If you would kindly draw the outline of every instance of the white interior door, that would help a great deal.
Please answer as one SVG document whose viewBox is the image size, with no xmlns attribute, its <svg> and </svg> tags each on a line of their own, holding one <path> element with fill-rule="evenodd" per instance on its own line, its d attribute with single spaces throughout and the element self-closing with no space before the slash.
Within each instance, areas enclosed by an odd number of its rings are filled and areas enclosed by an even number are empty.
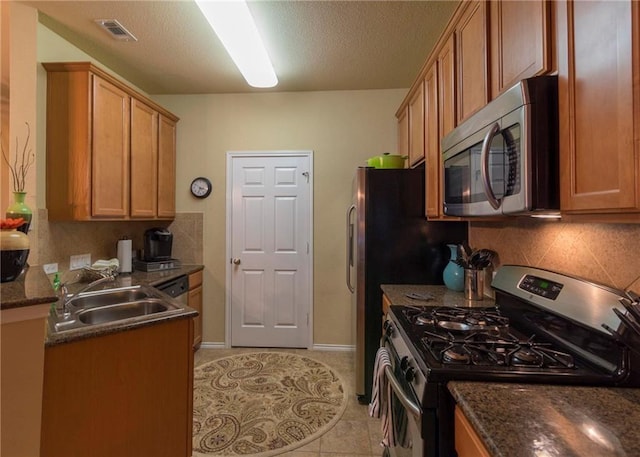
<svg viewBox="0 0 640 457">
<path fill-rule="evenodd" d="M 227 244 L 229 255 L 227 311 L 230 319 L 231 346 L 269 347 L 309 347 L 311 340 L 310 330 L 311 296 L 311 153 L 276 152 L 272 153 L 228 153 L 228 187 L 229 199 Z"/>
</svg>

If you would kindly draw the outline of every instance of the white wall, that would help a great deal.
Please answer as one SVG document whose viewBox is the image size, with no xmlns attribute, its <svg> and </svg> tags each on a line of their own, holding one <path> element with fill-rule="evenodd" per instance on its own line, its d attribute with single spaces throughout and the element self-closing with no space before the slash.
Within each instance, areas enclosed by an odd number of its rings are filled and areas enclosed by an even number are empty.
<svg viewBox="0 0 640 457">
<path fill-rule="evenodd" d="M 345 285 L 345 214 L 351 198 L 351 183 L 355 168 L 365 164 L 366 157 L 396 150 L 396 123 L 394 114 L 406 93 L 405 89 L 392 90 L 305 92 L 250 94 L 194 95 L 157 96 L 153 98 L 181 118 L 178 125 L 177 206 L 179 211 L 202 211 L 204 216 L 205 307 L 204 312 L 204 340 L 210 342 L 224 342 L 225 269 L 227 262 L 225 255 L 225 192 L 226 152 L 232 150 L 284 150 L 301 149 L 314 150 L 314 344 L 353 345 L 354 341 L 350 296 Z M 193 178 L 202 175 L 209 177 L 213 184 L 213 193 L 207 200 L 196 200 L 190 196 L 188 187 Z"/>
</svg>

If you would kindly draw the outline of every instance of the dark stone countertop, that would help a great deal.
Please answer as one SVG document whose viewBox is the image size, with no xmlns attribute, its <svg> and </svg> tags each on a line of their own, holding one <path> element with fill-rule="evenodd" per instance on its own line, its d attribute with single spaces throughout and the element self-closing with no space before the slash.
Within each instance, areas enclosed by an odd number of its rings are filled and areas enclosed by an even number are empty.
<svg viewBox="0 0 640 457">
<path fill-rule="evenodd" d="M 626 457 L 640 456 L 640 389 L 524 384 L 467 382 L 453 381 L 448 383 L 448 387 L 456 401 L 493 457 Z"/>
<path fill-rule="evenodd" d="M 491 307 L 495 305 L 495 299 L 486 296 L 481 300 L 473 301 L 465 299 L 463 292 L 452 291 L 443 285 L 391 285 L 385 284 L 380 287 L 384 293 L 388 298 L 392 305 L 415 306 L 431 306 L 480 307 Z M 432 296 L 433 298 L 429 300 L 410 298 L 406 296 L 413 293 L 423 296 Z"/>
<path fill-rule="evenodd" d="M 45 346 L 51 346 L 123 331 L 150 325 L 154 325 L 169 320 L 197 317 L 197 311 L 185 305 L 180 304 L 180 312 L 173 312 L 169 315 L 164 315 L 156 317 L 143 316 L 130 319 L 124 322 L 116 322 L 109 324 L 76 329 L 67 332 L 53 333 L 48 326 L 45 342 Z M 183 265 L 181 268 L 156 272 L 149 272 L 135 271 L 130 274 L 119 274 L 114 282 L 108 282 L 92 290 L 104 290 L 114 288 L 142 285 L 149 286 L 155 286 L 183 275 L 188 275 L 204 269 L 202 265 Z M 72 293 L 87 285 L 85 283 L 77 283 L 69 286 L 69 291 Z M 53 301 L 57 300 L 56 296 Z"/>
<path fill-rule="evenodd" d="M 2 299 L 2 310 L 57 302 L 58 298 L 54 291 L 49 278 L 39 266 L 32 266 L 15 281 L 3 283 L 0 291 Z M 144 316 L 138 319 L 132 319 L 125 322 L 116 322 L 106 325 L 92 326 L 85 329 L 78 329 L 68 332 L 52 333 L 48 325 L 45 346 L 52 346 L 111 333 L 124 331 L 149 325 L 154 325 L 167 320 L 192 318 L 198 315 L 197 311 L 184 305 L 180 304 L 180 311 L 165 315 L 156 318 Z M 140 285 L 155 286 L 183 275 L 188 275 L 204 269 L 202 265 L 184 265 L 179 268 L 154 272 L 135 271 L 130 274 L 122 274 L 117 276 L 115 282 L 107 282 L 93 290 L 97 290 Z M 69 292 L 73 293 L 86 285 L 86 283 L 69 284 Z"/>
<path fill-rule="evenodd" d="M 40 266 L 31 266 L 14 281 L 2 283 L 0 287 L 0 309 L 7 309 L 56 302 L 58 298 L 52 288 L 51 281 Z M 122 274 L 117 277 L 116 283 L 106 284 L 103 288 L 121 287 L 127 285 L 148 285 L 155 286 L 185 274 L 189 275 L 203 269 L 203 265 L 183 265 L 181 268 L 156 272 L 149 272 L 135 271 L 130 274 Z M 69 286 L 70 293 L 86 285 L 78 283 Z"/>
<path fill-rule="evenodd" d="M 47 276 L 41 267 L 37 266 L 30 267 L 14 281 L 2 283 L 0 286 L 0 309 L 4 310 L 56 302 L 57 297 Z"/>
</svg>

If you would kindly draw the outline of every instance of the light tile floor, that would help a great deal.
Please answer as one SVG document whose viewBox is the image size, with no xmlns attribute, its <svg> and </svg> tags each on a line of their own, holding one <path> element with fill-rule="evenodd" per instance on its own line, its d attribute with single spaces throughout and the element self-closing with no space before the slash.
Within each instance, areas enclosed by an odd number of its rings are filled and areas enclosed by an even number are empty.
<svg viewBox="0 0 640 457">
<path fill-rule="evenodd" d="M 195 354 L 195 366 L 220 358 L 243 352 L 252 352 L 269 350 L 276 351 L 301 353 L 321 362 L 336 370 L 344 381 L 348 396 L 348 405 L 343 415 L 333 428 L 317 439 L 303 446 L 292 451 L 279 454 L 284 457 L 381 457 L 383 449 L 379 445 L 381 439 L 380 420 L 368 417 L 367 406 L 358 403 L 355 393 L 355 385 L 354 352 L 320 351 L 312 351 L 301 349 L 273 349 L 251 348 L 217 349 L 205 349 L 201 348 Z"/>
</svg>

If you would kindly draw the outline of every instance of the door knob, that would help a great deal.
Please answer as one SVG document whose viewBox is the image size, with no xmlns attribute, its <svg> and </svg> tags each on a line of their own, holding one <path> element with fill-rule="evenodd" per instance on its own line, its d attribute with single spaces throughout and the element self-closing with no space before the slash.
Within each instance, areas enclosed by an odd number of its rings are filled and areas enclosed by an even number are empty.
<svg viewBox="0 0 640 457">
<path fill-rule="evenodd" d="M 234 258 L 233 257 L 232 262 L 235 265 L 239 265 L 241 262 L 242 261 L 238 258 Z"/>
</svg>

